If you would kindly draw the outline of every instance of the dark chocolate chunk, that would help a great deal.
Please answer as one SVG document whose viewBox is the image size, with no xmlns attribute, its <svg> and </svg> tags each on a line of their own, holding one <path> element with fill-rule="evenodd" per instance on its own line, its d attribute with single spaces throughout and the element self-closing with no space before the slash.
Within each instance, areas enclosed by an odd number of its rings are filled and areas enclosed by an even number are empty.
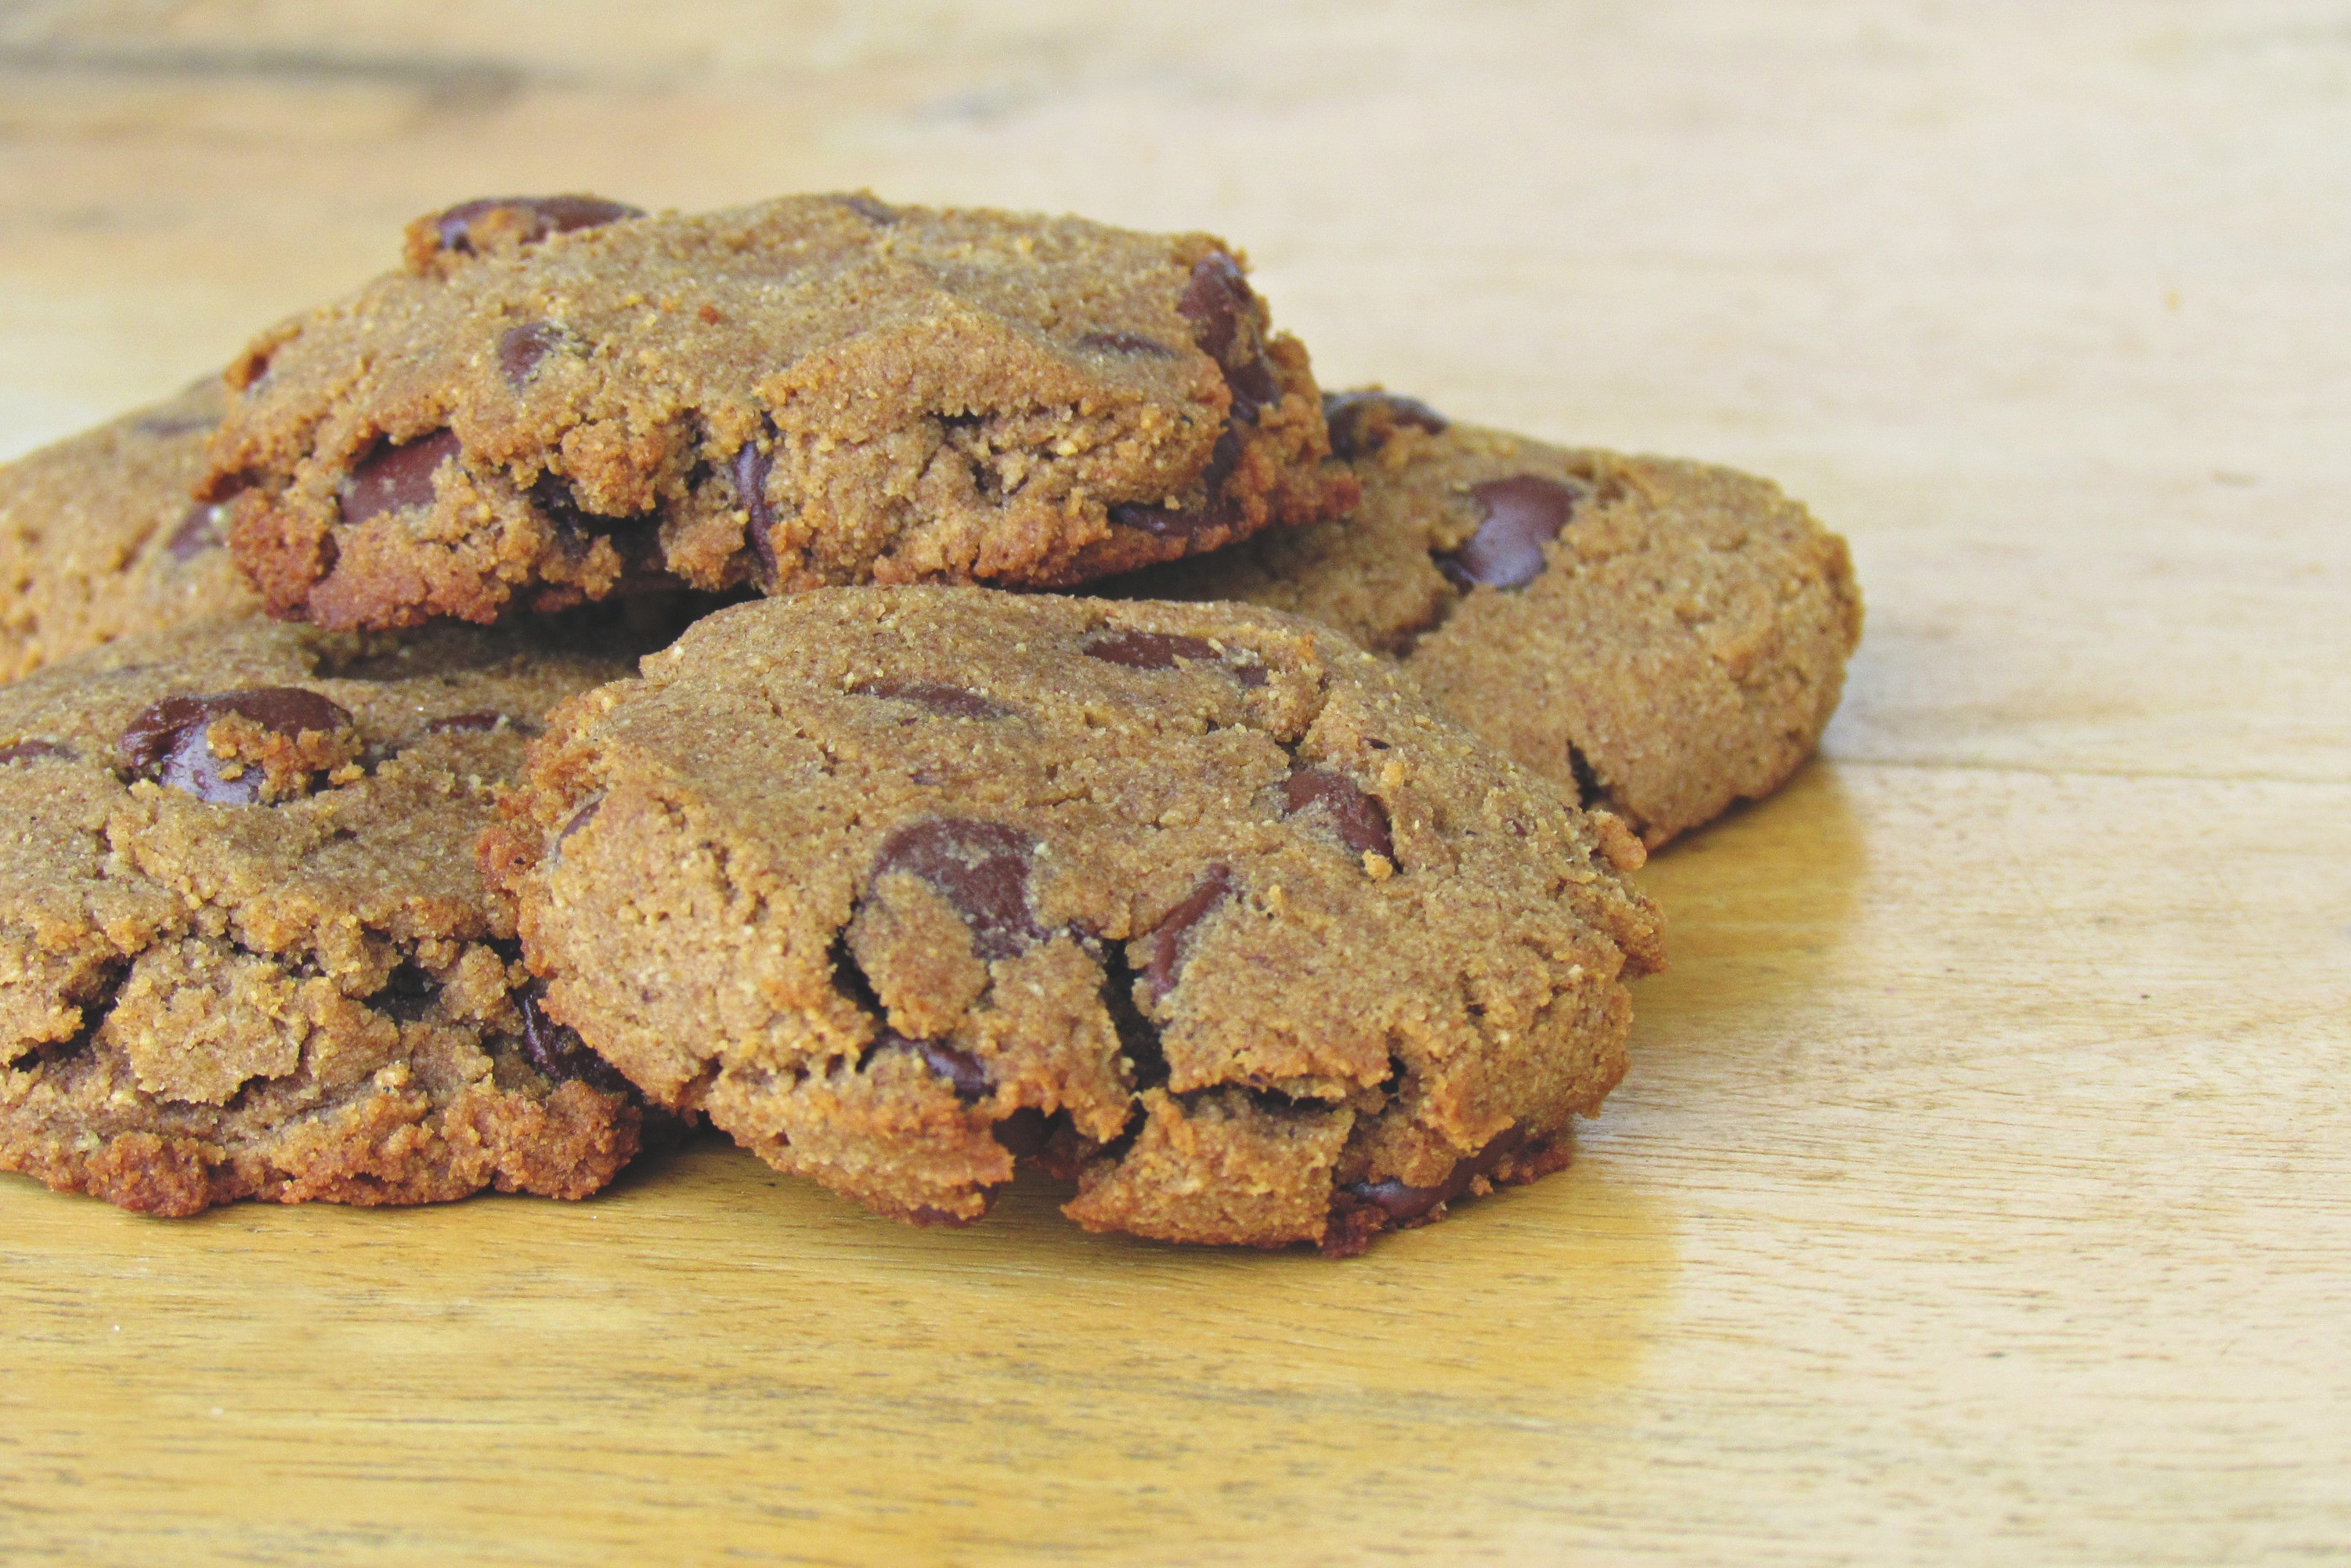
<svg viewBox="0 0 2351 1568">
<path fill-rule="evenodd" d="M 1575 492 L 1561 483 L 1533 475 L 1521 475 L 1473 486 L 1469 493 L 1481 508 L 1482 519 L 1475 533 L 1455 552 L 1435 554 L 1436 565 L 1459 588 L 1488 586 L 1501 590 L 1521 589 L 1543 572 L 1546 563 L 1542 547 L 1557 537 L 1570 520 L 1576 500 Z"/>
<path fill-rule="evenodd" d="M 598 813 L 604 797 L 601 792 L 578 809 L 556 835 L 552 847 L 552 852 L 556 861 L 560 862 L 563 843 L 587 827 Z"/>
<path fill-rule="evenodd" d="M 1378 392 L 1326 392 L 1322 401 L 1332 452 L 1338 458 L 1352 461 L 1377 451 L 1395 430 L 1408 426 L 1440 434 L 1448 427 L 1448 422 L 1420 400 Z"/>
<path fill-rule="evenodd" d="M 559 344 L 562 335 L 556 328 L 545 322 L 530 322 L 510 328 L 500 337 L 496 352 L 501 373 L 510 387 L 519 391 L 528 383 L 545 357 Z"/>
<path fill-rule="evenodd" d="M 1008 958 L 1027 949 L 1041 937 L 1028 900 L 1027 881 L 1037 843 L 1030 834 L 1007 824 L 970 819 L 930 818 L 899 830 L 883 840 L 871 873 L 873 882 L 896 872 L 914 875 L 928 883 L 955 910 L 970 932 L 974 952 L 986 962 Z"/>
<path fill-rule="evenodd" d="M 773 462 L 772 448 L 764 450 L 757 440 L 745 443 L 735 454 L 729 466 L 737 499 L 747 514 L 747 540 L 758 561 L 762 587 L 772 590 L 778 580 L 779 566 L 771 535 L 778 517 L 765 488 Z M 771 420 L 766 427 L 771 442 L 775 432 Z"/>
<path fill-rule="evenodd" d="M 1136 354 L 1163 359 L 1174 358 L 1177 350 L 1153 339 L 1137 334 L 1114 330 L 1090 331 L 1076 340 L 1076 346 L 1081 349 L 1123 354 Z"/>
<path fill-rule="evenodd" d="M 1208 866 L 1193 892 L 1144 936 L 1148 955 L 1144 973 L 1155 997 L 1163 997 L 1176 985 L 1186 935 L 1235 893 L 1235 884 L 1228 868 L 1219 864 Z"/>
<path fill-rule="evenodd" d="M 1253 316 L 1254 297 L 1237 261 L 1224 252 L 1212 252 L 1196 263 L 1176 308 L 1192 324 L 1196 345 L 1224 366 L 1240 335 L 1241 321 Z"/>
<path fill-rule="evenodd" d="M 982 720 L 1000 718 L 1008 711 L 979 694 L 943 683 L 910 679 L 886 678 L 858 685 L 851 689 L 854 694 L 905 703 L 940 716 Z"/>
<path fill-rule="evenodd" d="M 381 441 L 351 472 L 345 483 L 340 500 L 340 514 L 343 523 L 354 526 L 387 510 L 431 505 L 434 498 L 434 476 L 443 464 L 459 459 L 460 443 L 453 431 L 444 428 L 410 442 L 396 444 Z"/>
<path fill-rule="evenodd" d="M 1412 1186 L 1394 1179 L 1350 1184 L 1339 1190 L 1345 1199 L 1381 1210 L 1389 1224 L 1399 1224 L 1418 1218 L 1468 1192 L 1474 1179 L 1489 1175 L 1503 1159 L 1519 1150 L 1527 1140 L 1524 1128 L 1514 1127 L 1503 1131 L 1476 1153 L 1459 1159 L 1443 1182 L 1434 1186 Z"/>
<path fill-rule="evenodd" d="M 522 214 L 526 224 L 525 242 L 535 242 L 554 234 L 598 226 L 615 221 L 644 215 L 642 210 L 628 204 L 588 195 L 559 195 L 539 197 L 521 196 L 481 198 L 463 203 L 444 211 L 434 222 L 442 250 L 472 255 L 471 225 L 495 212 L 510 211 Z"/>
<path fill-rule="evenodd" d="M 34 739 L 20 742 L 0 748 L 0 767 L 51 758 L 72 758 L 75 754 L 68 748 L 44 740 Z"/>
<path fill-rule="evenodd" d="M 994 1090 L 992 1081 L 977 1056 L 937 1040 L 906 1040 L 885 1030 L 885 1037 L 898 1040 L 918 1052 L 934 1074 L 949 1081 L 960 1101 L 970 1104 L 987 1097 Z"/>
<path fill-rule="evenodd" d="M 1320 807 L 1328 811 L 1343 844 L 1355 853 L 1375 852 L 1394 863 L 1395 858 L 1387 808 L 1377 797 L 1368 794 L 1345 775 L 1325 768 L 1296 768 L 1282 786 L 1285 813 L 1293 813 Z"/>
<path fill-rule="evenodd" d="M 233 713 L 288 738 L 305 732 L 329 733 L 351 724 L 350 712 L 319 694 L 295 687 L 262 687 L 215 695 L 170 697 L 152 705 L 130 721 L 117 745 L 126 768 L 211 803 L 249 803 L 260 799 L 264 775 L 258 767 L 246 763 L 235 778 L 225 778 L 205 737 L 210 725 Z"/>
<path fill-rule="evenodd" d="M 544 982 L 535 980 L 513 994 L 523 1025 L 521 1054 L 533 1068 L 557 1083 L 577 1080 L 607 1092 L 627 1093 L 630 1086 L 622 1074 L 588 1048 L 576 1030 L 549 1019 L 543 1009 Z"/>
<path fill-rule="evenodd" d="M 222 508 L 201 502 L 191 506 L 163 542 L 163 550 L 173 561 L 185 562 L 224 543 L 219 527 Z"/>
</svg>

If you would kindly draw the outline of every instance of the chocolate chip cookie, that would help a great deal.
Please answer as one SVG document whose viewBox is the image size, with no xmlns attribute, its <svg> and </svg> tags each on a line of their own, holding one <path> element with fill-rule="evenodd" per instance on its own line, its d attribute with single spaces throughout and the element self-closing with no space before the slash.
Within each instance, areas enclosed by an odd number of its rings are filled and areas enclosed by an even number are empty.
<svg viewBox="0 0 2351 1568">
<path fill-rule="evenodd" d="M 1214 556 L 1141 571 L 1102 591 L 1144 598 L 1244 601 L 1306 614 L 1399 659 L 1440 706 L 1527 766 L 1632 821 L 1651 846 L 1781 785 L 1813 751 L 1840 697 L 1845 663 L 1859 638 L 1863 612 L 1845 545 L 1768 481 L 1698 463 L 1557 447 L 1500 432 L 1452 423 L 1418 401 L 1371 391 L 1326 398 L 1331 439 L 1362 487 L 1362 505 L 1347 522 L 1268 535 Z"/>
<path fill-rule="evenodd" d="M 544 1006 L 662 1105 L 704 1113 L 767 1161 L 917 1223 L 976 1220 L 1025 1154 L 1076 1179 L 1066 1212 L 1087 1228 L 1187 1241 L 1357 1249 L 1378 1229 L 1436 1217 L 1451 1198 L 1558 1167 L 1573 1116 L 1593 1110 L 1624 1071 L 1629 979 L 1662 963 L 1655 911 L 1622 878 L 1644 852 L 1614 817 L 1585 811 L 1429 707 L 1395 667 L 1304 620 L 1240 606 L 1144 604 L 918 586 L 834 589 L 720 612 L 626 680 L 559 708 L 484 862 L 490 882 L 517 897 L 527 960 L 549 982 Z"/>
<path fill-rule="evenodd" d="M 1338 515 L 1353 501 L 1352 481 L 1333 466 L 1304 349 L 1270 327 L 1234 249 L 1208 235 L 1140 235 L 1071 218 L 901 207 L 853 194 L 789 198 L 700 216 L 651 215 L 597 197 L 496 198 L 465 204 L 411 225 L 405 269 L 261 337 L 229 371 L 239 394 L 214 440 L 203 495 L 231 506 L 233 548 L 274 611 L 333 628 L 403 626 L 439 615 L 490 622 L 511 607 L 548 610 L 665 580 L 717 591 L 748 582 L 772 593 L 859 580 L 1063 584 L 1217 547 L 1267 528 Z"/>
<path fill-rule="evenodd" d="M 225 549 L 225 507 L 193 501 L 193 488 L 205 472 L 205 444 L 225 404 L 219 381 L 210 377 L 178 397 L 71 437 L 0 467 L 0 681 L 120 636 L 259 606 Z"/>
<path fill-rule="evenodd" d="M 639 1147 L 641 1106 L 625 1084 L 541 1010 L 513 936 L 484 895 L 474 845 L 547 707 L 629 669 L 626 660 L 564 645 L 555 627 L 507 633 L 449 627 L 404 638 L 339 636 L 246 617 L 122 639 L 54 664 L 0 691 L 0 807 L 14 829 L 0 849 L 0 1166 L 146 1213 L 181 1216 L 239 1197 L 380 1204 L 455 1199 L 486 1186 L 577 1198 L 600 1188 Z M 563 628 L 598 642 L 605 628 Z"/>
</svg>

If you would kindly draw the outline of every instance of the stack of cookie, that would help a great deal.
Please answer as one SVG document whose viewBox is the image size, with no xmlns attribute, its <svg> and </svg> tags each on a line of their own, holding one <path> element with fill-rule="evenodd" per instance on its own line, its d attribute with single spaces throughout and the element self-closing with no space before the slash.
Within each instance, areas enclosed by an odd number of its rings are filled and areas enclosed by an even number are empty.
<svg viewBox="0 0 2351 1568">
<path fill-rule="evenodd" d="M 1770 485 L 1713 467 L 1543 446 L 1378 392 L 1323 395 L 1222 241 L 1001 214 L 897 208 L 855 194 L 675 217 L 581 196 L 470 202 L 410 225 L 402 269 L 265 334 L 213 385 L 0 470 L 0 796 L 20 827 L 0 855 L 0 1166 L 161 1215 L 245 1197 L 402 1204 L 497 1189 L 584 1197 L 664 1130 L 706 1121 L 778 1166 L 920 1224 L 976 1220 L 1024 1159 L 1070 1183 L 1078 1223 L 1167 1239 L 1359 1250 L 1374 1234 L 1566 1163 L 1568 1130 L 1623 1074 L 1631 979 L 1663 963 L 1656 913 L 1625 877 L 1656 843 L 1782 781 L 1811 751 L 1834 705 L 1861 612 L 1843 545 Z"/>
</svg>

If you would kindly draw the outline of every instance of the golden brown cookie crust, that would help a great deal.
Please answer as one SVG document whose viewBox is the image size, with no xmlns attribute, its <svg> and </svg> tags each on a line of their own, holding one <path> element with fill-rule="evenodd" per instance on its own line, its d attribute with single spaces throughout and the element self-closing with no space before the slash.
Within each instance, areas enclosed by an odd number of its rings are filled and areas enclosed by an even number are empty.
<svg viewBox="0 0 2351 1568">
<path fill-rule="evenodd" d="M 1559 447 L 1493 430 L 1452 423 L 1415 401 L 1371 392 L 1328 398 L 1331 431 L 1362 487 L 1363 502 L 1347 521 L 1263 537 L 1217 555 L 1154 569 L 1115 585 L 1122 596 L 1238 600 L 1305 614 L 1397 658 L 1445 710 L 1531 768 L 1632 821 L 1652 847 L 1783 782 L 1813 750 L 1842 692 L 1844 665 L 1860 636 L 1863 607 L 1845 544 L 1768 481 L 1696 462 Z M 1505 548 L 1486 570 L 1509 577 L 1513 558 L 1529 568 L 1521 582 L 1478 582 L 1460 559 L 1486 522 L 1515 507 L 1521 517 L 1549 505 L 1566 519 L 1554 537 Z"/>
<path fill-rule="evenodd" d="M 555 713 L 506 826 L 485 841 L 488 878 L 518 900 L 527 957 L 549 980 L 548 1007 L 661 1104 L 703 1113 L 767 1160 L 905 1218 L 959 1224 L 980 1217 L 1022 1152 L 1077 1176 L 1080 1223 L 1171 1239 L 1356 1249 L 1379 1228 L 1429 1218 L 1449 1198 L 1563 1164 L 1565 1131 L 1618 1081 L 1631 1009 L 1623 981 L 1662 963 L 1655 911 L 1622 880 L 1641 846 L 1613 817 L 1587 813 L 1431 709 L 1393 667 L 1304 621 L 1239 606 L 1124 603 L 940 588 L 838 589 L 737 608 L 705 620 L 632 680 L 585 695 Z"/>
<path fill-rule="evenodd" d="M 45 664 L 124 635 L 257 608 L 259 602 L 235 567 L 225 548 L 226 508 L 193 500 L 193 488 L 204 473 L 206 443 L 226 403 L 218 378 L 207 378 L 178 396 L 26 455 L 0 468 L 0 680 L 14 679 Z"/>
<path fill-rule="evenodd" d="M 545 709 L 628 668 L 626 660 L 567 645 L 552 627 L 501 634 L 457 627 L 405 638 L 340 636 L 246 618 L 126 638 L 63 661 L 0 691 L 0 810 L 16 828 L 0 849 L 0 1166 L 147 1213 L 181 1215 L 239 1197 L 381 1204 L 453 1199 L 486 1186 L 578 1198 L 601 1187 L 638 1148 L 641 1112 L 624 1086 L 538 1011 L 510 925 L 486 898 L 473 855 L 499 781 L 512 776 Z"/>
<path fill-rule="evenodd" d="M 234 549 L 275 612 L 336 627 L 405 625 L 442 614 L 482 622 L 669 583 L 782 591 L 861 580 L 1063 583 L 1226 545 L 1269 527 L 1337 516 L 1353 498 L 1348 476 L 1328 467 L 1321 403 L 1302 347 L 1274 334 L 1233 250 L 1208 235 L 1146 235 L 1069 218 L 892 206 L 860 195 L 793 197 L 705 215 L 647 215 L 584 196 L 465 204 L 411 226 L 407 268 L 262 336 L 230 371 L 239 394 L 214 440 L 204 495 L 231 504 Z"/>
</svg>

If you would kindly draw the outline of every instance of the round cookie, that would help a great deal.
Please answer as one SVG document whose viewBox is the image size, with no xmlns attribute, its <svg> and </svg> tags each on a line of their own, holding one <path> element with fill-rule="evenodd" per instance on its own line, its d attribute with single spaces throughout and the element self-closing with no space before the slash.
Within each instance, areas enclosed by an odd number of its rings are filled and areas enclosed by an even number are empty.
<svg viewBox="0 0 2351 1568">
<path fill-rule="evenodd" d="M 171 401 L 141 410 L 0 466 L 0 680 L 13 679 L 50 662 L 124 635 L 259 607 L 225 547 L 225 507 L 192 501 L 193 489 L 205 471 L 205 444 L 226 402 L 220 382 L 209 377 Z"/>
<path fill-rule="evenodd" d="M 380 1204 L 455 1199 L 486 1186 L 577 1198 L 599 1189 L 638 1149 L 642 1111 L 624 1083 L 539 1011 L 513 936 L 483 892 L 474 846 L 548 706 L 628 670 L 626 660 L 562 645 L 556 628 L 502 633 L 452 627 L 405 639 L 352 637 L 246 618 L 120 639 L 0 688 L 0 809 L 16 828 L 0 850 L 0 1166 L 146 1213 L 181 1216 L 239 1197 Z"/>
<path fill-rule="evenodd" d="M 484 840 L 489 881 L 517 896 L 527 959 L 549 982 L 545 1006 L 662 1105 L 704 1113 L 768 1162 L 913 1221 L 962 1223 L 980 1217 L 1022 1153 L 1077 1179 L 1066 1213 L 1089 1228 L 1187 1241 L 1357 1249 L 1379 1228 L 1432 1217 L 1450 1198 L 1564 1165 L 1572 1117 L 1593 1111 L 1623 1073 L 1630 978 L 1662 964 L 1656 913 L 1620 874 L 1643 858 L 1638 841 L 1609 815 L 1586 813 L 1428 706 L 1392 666 L 1306 621 L 1243 607 L 1131 603 L 920 587 L 831 590 L 722 611 L 623 681 L 558 709 L 504 827 Z"/>
<path fill-rule="evenodd" d="M 408 231 L 408 268 L 264 335 L 229 371 L 238 396 L 214 442 L 204 496 L 233 505 L 233 548 L 275 612 L 335 628 L 407 625 L 438 614 L 489 622 L 510 606 L 551 609 L 665 580 L 716 591 L 751 583 L 771 592 L 868 580 L 1064 584 L 1217 547 L 1269 527 L 1340 515 L 1354 498 L 1345 474 L 1331 467 L 1319 397 L 1301 346 L 1273 334 L 1232 248 L 1207 235 L 1151 235 L 1064 217 L 900 207 L 856 195 L 793 197 L 699 216 L 651 215 L 594 197 L 488 198 L 420 220 Z"/>
<path fill-rule="evenodd" d="M 1327 397 L 1331 438 L 1361 486 L 1363 501 L 1348 521 L 1262 537 L 1213 556 L 1143 571 L 1101 590 L 1142 598 L 1245 601 L 1308 615 L 1399 659 L 1443 709 L 1533 769 L 1632 821 L 1651 847 L 1781 785 L 1813 751 L 1840 696 L 1845 663 L 1859 638 L 1863 610 L 1845 545 L 1768 481 L 1692 462 L 1572 449 L 1447 421 L 1417 401 L 1374 392 Z"/>
</svg>

